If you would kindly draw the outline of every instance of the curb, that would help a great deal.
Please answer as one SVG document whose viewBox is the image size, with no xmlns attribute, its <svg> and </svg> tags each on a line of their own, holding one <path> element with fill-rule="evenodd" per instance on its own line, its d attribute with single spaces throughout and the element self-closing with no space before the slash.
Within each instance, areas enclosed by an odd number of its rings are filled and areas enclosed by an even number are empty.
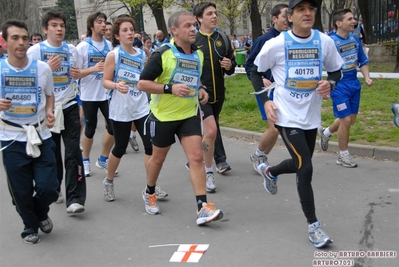
<svg viewBox="0 0 399 267">
<path fill-rule="evenodd" d="M 368 157 L 380 160 L 388 160 L 399 161 L 399 148 L 391 147 L 382 147 L 363 145 L 353 144 L 349 144 L 349 149 L 352 155 L 364 157 Z M 220 127 L 222 134 L 229 137 L 239 137 L 248 139 L 256 141 L 259 141 L 262 133 L 255 132 L 225 127 Z M 339 151 L 338 142 L 329 142 L 328 152 L 322 152 L 321 150 L 317 150 L 317 152 L 326 153 L 338 153 Z M 278 145 L 285 146 L 280 136 L 279 136 L 276 144 Z M 316 144 L 316 148 L 318 148 L 318 144 Z"/>
</svg>

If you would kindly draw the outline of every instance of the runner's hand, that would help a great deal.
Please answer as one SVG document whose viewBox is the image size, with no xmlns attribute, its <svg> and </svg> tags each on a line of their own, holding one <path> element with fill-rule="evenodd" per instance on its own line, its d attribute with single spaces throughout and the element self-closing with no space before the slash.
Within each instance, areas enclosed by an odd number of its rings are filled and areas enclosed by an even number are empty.
<svg viewBox="0 0 399 267">
<path fill-rule="evenodd" d="M 47 62 L 47 63 L 50 67 L 52 71 L 53 72 L 54 72 L 60 67 L 62 62 L 60 57 L 58 56 L 52 56 Z"/>
<path fill-rule="evenodd" d="M 7 110 L 11 108 L 12 104 L 12 100 L 10 99 L 0 98 L 0 111 Z"/>
<path fill-rule="evenodd" d="M 268 120 L 269 120 L 274 123 L 278 122 L 277 121 L 277 117 L 275 113 L 275 111 L 277 108 L 275 104 L 272 100 L 268 100 L 264 105 L 265 110 Z"/>
<path fill-rule="evenodd" d="M 184 97 L 190 94 L 191 91 L 187 84 L 173 84 L 172 87 L 172 94 L 176 96 L 183 97 Z"/>
</svg>

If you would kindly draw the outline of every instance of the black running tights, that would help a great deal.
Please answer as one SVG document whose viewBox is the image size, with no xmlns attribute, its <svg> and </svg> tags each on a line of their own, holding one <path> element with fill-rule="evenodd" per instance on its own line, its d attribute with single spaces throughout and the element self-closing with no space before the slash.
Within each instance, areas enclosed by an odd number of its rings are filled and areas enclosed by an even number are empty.
<svg viewBox="0 0 399 267">
<path fill-rule="evenodd" d="M 303 212 L 309 224 L 313 223 L 317 221 L 315 210 L 313 190 L 311 185 L 313 169 L 312 162 L 312 156 L 314 151 L 317 132 L 317 129 L 305 130 L 297 128 L 289 128 L 276 125 L 277 128 L 292 158 L 283 161 L 277 165 L 270 168 L 270 173 L 275 176 L 286 173 L 296 173 L 297 188 Z"/>
</svg>

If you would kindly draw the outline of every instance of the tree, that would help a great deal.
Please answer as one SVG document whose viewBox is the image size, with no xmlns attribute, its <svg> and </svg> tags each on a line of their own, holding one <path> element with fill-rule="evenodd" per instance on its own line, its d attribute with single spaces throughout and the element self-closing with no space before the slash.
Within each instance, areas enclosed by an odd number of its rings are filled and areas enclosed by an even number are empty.
<svg viewBox="0 0 399 267">
<path fill-rule="evenodd" d="M 124 7 L 128 10 L 129 14 L 135 21 L 136 25 L 140 27 L 140 31 L 144 31 L 144 26 L 143 15 L 142 10 L 143 6 L 147 4 L 150 8 L 157 24 L 157 28 L 167 34 L 167 26 L 165 20 L 164 12 L 164 8 L 170 5 L 170 1 L 166 2 L 163 0 L 116 0 L 122 3 Z"/>
<path fill-rule="evenodd" d="M 242 12 L 246 12 L 247 7 L 248 6 L 244 4 L 246 0 L 220 0 L 218 2 L 221 4 L 217 5 L 217 12 L 222 15 L 226 18 L 228 23 L 226 26 L 229 27 L 230 33 L 231 34 L 235 34 L 238 25 L 237 18 L 241 18 Z"/>
<path fill-rule="evenodd" d="M 355 0 L 333 0 L 329 1 L 323 1 L 322 4 L 321 8 L 328 14 L 329 17 L 328 28 L 329 31 L 333 25 L 333 14 L 336 10 L 344 8 L 350 8 L 350 7 L 355 5 Z"/>
<path fill-rule="evenodd" d="M 396 59 L 396 64 L 392 72 L 397 73 L 399 73 L 399 36 L 398 39 L 397 51 L 396 54 L 397 52 Z"/>
<path fill-rule="evenodd" d="M 79 38 L 78 35 L 78 31 L 76 21 L 75 9 L 74 2 L 73 0 L 57 0 L 56 6 L 57 5 L 56 9 L 60 11 L 65 15 L 66 19 L 66 29 L 65 40 L 75 40 Z"/>
<path fill-rule="evenodd" d="M 13 1 L 2 1 L 1 5 L 0 14 L 0 21 L 2 25 L 6 20 L 10 19 L 14 19 L 26 21 L 27 17 L 26 13 L 28 1 L 26 0 L 15 0 Z"/>
<path fill-rule="evenodd" d="M 368 44 L 370 43 L 370 35 L 372 32 L 372 27 L 370 19 L 370 15 L 371 15 L 369 8 L 369 0 L 360 0 L 362 1 L 358 1 L 358 4 L 361 15 L 362 13 L 362 18 L 364 27 L 365 37 L 365 43 Z"/>
<path fill-rule="evenodd" d="M 166 36 L 168 32 L 167 27 L 165 20 L 164 13 L 164 0 L 147 0 L 147 3 L 150 8 L 152 11 L 153 15 L 155 18 L 158 30 L 159 30 L 163 31 Z"/>
<path fill-rule="evenodd" d="M 262 33 L 261 17 L 259 11 L 258 5 L 258 1 L 256 0 L 250 0 L 250 4 L 249 2 L 250 8 L 250 14 L 252 30 L 253 42 L 254 43 L 257 37 L 259 37 Z"/>
<path fill-rule="evenodd" d="M 6 20 L 11 19 L 15 19 L 24 21 L 28 26 L 28 30 L 30 33 L 35 32 L 41 32 L 41 25 L 40 20 L 36 19 L 39 17 L 39 11 L 37 7 L 38 5 L 35 1 L 29 0 L 16 0 L 8 1 L 2 0 L 0 6 L 1 6 L 0 11 L 0 25 L 2 25 Z"/>
<path fill-rule="evenodd" d="M 317 10 L 315 18 L 315 22 L 313 28 L 316 29 L 320 30 L 321 32 L 325 32 L 324 31 L 321 18 L 321 8 L 323 0 L 316 0 L 317 4 Z"/>
</svg>

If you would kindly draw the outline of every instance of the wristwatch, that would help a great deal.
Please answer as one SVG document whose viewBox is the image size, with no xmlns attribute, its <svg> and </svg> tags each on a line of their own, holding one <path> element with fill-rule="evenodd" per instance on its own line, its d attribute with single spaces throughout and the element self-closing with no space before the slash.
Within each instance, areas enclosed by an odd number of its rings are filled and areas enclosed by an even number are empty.
<svg viewBox="0 0 399 267">
<path fill-rule="evenodd" d="M 201 85 L 200 84 L 199 89 L 203 89 L 206 90 L 206 86 L 205 85 Z"/>
</svg>

